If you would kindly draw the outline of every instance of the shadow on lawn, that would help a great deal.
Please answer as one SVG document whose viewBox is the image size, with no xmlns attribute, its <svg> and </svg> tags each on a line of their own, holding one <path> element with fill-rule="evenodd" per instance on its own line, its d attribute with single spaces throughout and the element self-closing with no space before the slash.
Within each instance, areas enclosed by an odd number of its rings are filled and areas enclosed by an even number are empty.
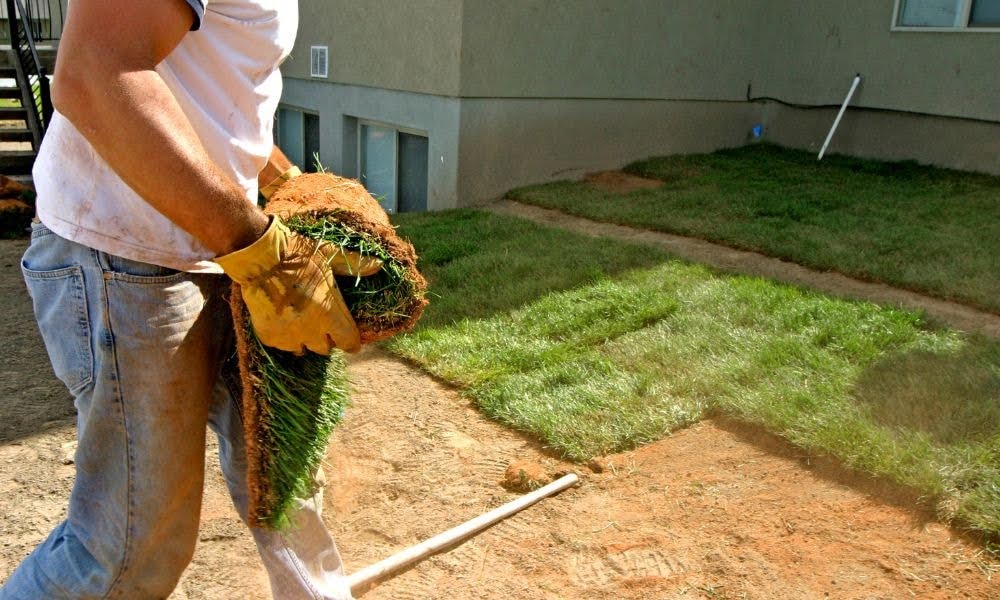
<svg viewBox="0 0 1000 600">
<path fill-rule="evenodd" d="M 1000 343 L 974 337 L 955 354 L 942 354 L 925 351 L 916 351 L 888 356 L 866 370 L 856 383 L 853 392 L 854 397 L 870 409 L 872 416 L 882 424 L 893 429 L 923 432 L 938 444 L 952 444 L 968 441 L 984 441 L 1000 434 Z"/>
<path fill-rule="evenodd" d="M 428 280 L 430 304 L 420 323 L 422 327 L 447 325 L 466 319 L 481 319 L 528 305 L 548 294 L 575 288 L 634 269 L 648 268 L 673 258 L 658 249 L 607 239 L 595 240 L 582 235 L 540 225 L 525 220 L 468 209 L 432 213 L 412 213 L 395 216 L 401 234 L 411 240 L 419 255 L 419 267 Z"/>
</svg>

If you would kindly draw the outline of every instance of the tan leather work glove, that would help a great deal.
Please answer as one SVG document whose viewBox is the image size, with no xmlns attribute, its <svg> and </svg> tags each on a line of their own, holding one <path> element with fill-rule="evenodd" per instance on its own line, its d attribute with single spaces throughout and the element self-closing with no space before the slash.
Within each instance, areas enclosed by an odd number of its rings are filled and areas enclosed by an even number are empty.
<svg viewBox="0 0 1000 600">
<path fill-rule="evenodd" d="M 257 337 L 263 344 L 287 351 L 301 353 L 306 349 L 325 356 L 335 347 L 350 352 L 360 349 L 359 332 L 337 286 L 334 275 L 369 276 L 382 267 L 381 261 L 352 252 L 346 252 L 328 243 L 320 242 L 290 231 L 277 216 L 272 216 L 270 225 L 262 237 L 248 247 L 215 259 L 227 274 L 239 284 Z"/>
</svg>

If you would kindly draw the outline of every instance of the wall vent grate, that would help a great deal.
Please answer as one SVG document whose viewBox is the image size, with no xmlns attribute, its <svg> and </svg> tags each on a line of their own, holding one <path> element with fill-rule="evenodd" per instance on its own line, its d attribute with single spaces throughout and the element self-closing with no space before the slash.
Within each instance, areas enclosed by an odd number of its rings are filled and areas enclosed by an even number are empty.
<svg viewBox="0 0 1000 600">
<path fill-rule="evenodd" d="M 310 73 L 312 77 L 319 77 L 324 78 L 328 77 L 328 46 L 311 46 L 310 51 Z"/>
</svg>

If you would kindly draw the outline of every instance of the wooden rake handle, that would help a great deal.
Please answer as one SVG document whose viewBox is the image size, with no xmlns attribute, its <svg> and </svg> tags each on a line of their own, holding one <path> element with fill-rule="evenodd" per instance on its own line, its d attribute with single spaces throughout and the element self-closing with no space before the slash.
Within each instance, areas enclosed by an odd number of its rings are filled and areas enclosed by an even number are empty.
<svg viewBox="0 0 1000 600">
<path fill-rule="evenodd" d="M 383 560 L 350 574 L 347 579 L 352 592 L 359 591 L 369 584 L 396 572 L 412 564 L 468 538 L 486 528 L 530 506 L 547 497 L 574 485 L 579 479 L 576 474 L 570 473 L 543 487 L 415 545 L 405 549 Z"/>
</svg>

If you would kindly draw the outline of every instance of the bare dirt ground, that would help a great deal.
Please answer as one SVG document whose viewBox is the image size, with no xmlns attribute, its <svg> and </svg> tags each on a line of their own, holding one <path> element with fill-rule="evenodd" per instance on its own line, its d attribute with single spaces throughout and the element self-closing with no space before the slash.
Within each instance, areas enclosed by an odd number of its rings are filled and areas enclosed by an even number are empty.
<svg viewBox="0 0 1000 600">
<path fill-rule="evenodd" d="M 707 421 L 632 452 L 603 458 L 591 468 L 560 462 L 536 442 L 485 419 L 453 389 L 375 348 L 351 358 L 349 369 L 355 386 L 354 403 L 333 436 L 328 455 L 325 519 L 339 542 L 348 570 L 354 571 L 518 496 L 497 485 L 510 462 L 529 460 L 551 474 L 574 469 L 583 482 L 359 595 L 367 600 L 432 598 L 537 599 L 586 598 L 1000 598 L 999 571 L 978 546 L 916 508 L 916 499 L 901 491 L 839 469 L 830 462 L 806 456 L 773 437 L 729 422 Z M 0 581 L 62 517 L 72 478 L 73 410 L 68 396 L 51 374 L 17 267 L 25 242 L 0 240 L 0 296 L 3 302 L 3 366 L 0 370 Z M 251 539 L 230 506 L 215 462 L 209 462 L 199 548 L 173 599 L 270 599 Z"/>
</svg>

